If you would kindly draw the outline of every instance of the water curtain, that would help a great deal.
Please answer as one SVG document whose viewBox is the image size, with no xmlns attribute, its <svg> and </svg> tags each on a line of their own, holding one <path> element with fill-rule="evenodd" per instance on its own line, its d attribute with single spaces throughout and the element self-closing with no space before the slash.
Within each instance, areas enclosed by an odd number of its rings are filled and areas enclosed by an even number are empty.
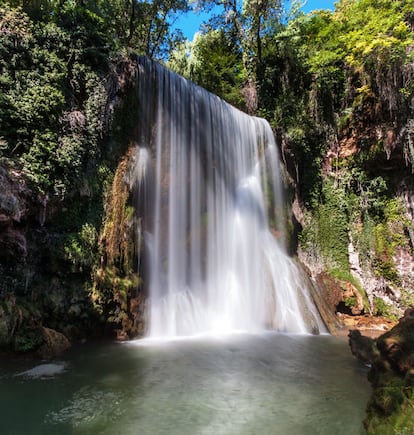
<svg viewBox="0 0 414 435">
<path fill-rule="evenodd" d="M 139 61 L 139 139 L 135 158 L 134 177 L 137 194 L 137 209 L 141 219 L 144 244 L 144 276 L 149 297 L 148 334 L 154 336 L 192 335 L 209 331 L 220 333 L 236 330 L 253 331 L 268 329 L 290 332 L 305 333 L 317 330 L 322 325 L 298 268 L 285 251 L 283 239 L 283 204 L 278 151 L 271 128 L 265 120 L 247 115 L 207 91 L 156 63 L 142 57 Z"/>
</svg>

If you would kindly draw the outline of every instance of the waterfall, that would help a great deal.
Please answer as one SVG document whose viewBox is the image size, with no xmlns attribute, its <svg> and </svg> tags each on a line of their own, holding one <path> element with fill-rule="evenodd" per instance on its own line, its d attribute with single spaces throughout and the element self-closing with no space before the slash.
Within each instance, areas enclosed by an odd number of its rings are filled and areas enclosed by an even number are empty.
<svg viewBox="0 0 414 435">
<path fill-rule="evenodd" d="M 149 298 L 148 331 L 149 336 L 166 336 L 189 335 L 210 331 L 223 332 L 236 330 L 251 331 L 270 329 L 289 332 L 306 333 L 323 327 L 298 268 L 285 251 L 283 240 L 283 208 L 278 151 L 271 128 L 265 120 L 247 115 L 226 103 L 216 96 L 197 86 L 158 64 L 143 58 L 139 60 L 138 76 L 140 109 L 139 114 L 140 125 L 135 167 L 136 202 L 142 225 L 146 273 L 145 280 Z"/>
</svg>

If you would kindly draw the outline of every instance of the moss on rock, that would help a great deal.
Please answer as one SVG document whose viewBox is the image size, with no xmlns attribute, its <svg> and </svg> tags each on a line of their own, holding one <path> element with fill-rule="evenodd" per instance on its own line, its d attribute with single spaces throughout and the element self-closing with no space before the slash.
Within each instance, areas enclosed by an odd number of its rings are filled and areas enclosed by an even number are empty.
<svg viewBox="0 0 414 435">
<path fill-rule="evenodd" d="M 140 289 L 141 280 L 138 274 L 138 262 L 139 248 L 136 243 L 136 235 L 139 230 L 135 216 L 135 209 L 131 206 L 132 194 L 127 183 L 129 167 L 136 148 L 132 145 L 117 167 L 105 209 L 105 219 L 103 229 L 100 236 L 100 248 L 102 253 L 101 262 L 94 275 L 94 285 L 92 293 L 92 298 L 96 308 L 109 325 L 111 331 L 120 339 L 132 338 L 143 334 L 144 330 L 143 318 L 145 301 Z"/>
<path fill-rule="evenodd" d="M 414 433 L 414 326 L 414 309 L 408 310 L 405 315 L 394 328 L 382 335 L 374 341 L 357 334 L 349 338 L 352 352 L 365 363 L 370 362 L 371 368 L 368 374 L 368 378 L 373 387 L 373 391 L 367 407 L 367 414 L 364 424 L 368 434 L 380 435 L 409 434 Z M 361 352 L 366 346 L 367 341 L 371 350 L 368 358 L 360 358 Z"/>
</svg>

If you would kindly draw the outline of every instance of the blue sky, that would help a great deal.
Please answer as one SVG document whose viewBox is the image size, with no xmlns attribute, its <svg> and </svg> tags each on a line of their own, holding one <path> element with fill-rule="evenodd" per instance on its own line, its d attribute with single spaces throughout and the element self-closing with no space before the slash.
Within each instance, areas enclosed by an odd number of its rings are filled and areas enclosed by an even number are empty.
<svg viewBox="0 0 414 435">
<path fill-rule="evenodd" d="M 184 16 L 180 17 L 178 21 L 175 23 L 174 27 L 181 29 L 186 37 L 190 40 L 192 40 L 194 35 L 199 29 L 202 22 L 208 20 L 208 14 L 205 13 L 197 14 L 193 12 L 189 12 Z M 329 9 L 333 10 L 335 1 L 331 0 L 307 0 L 302 10 L 305 12 L 309 12 L 316 9 Z M 288 0 L 285 3 L 290 3 Z"/>
<path fill-rule="evenodd" d="M 337 1 L 325 0 L 308 0 L 302 9 L 305 12 L 309 12 L 313 10 L 320 9 L 328 9 L 333 10 L 334 8 L 334 3 Z"/>
</svg>

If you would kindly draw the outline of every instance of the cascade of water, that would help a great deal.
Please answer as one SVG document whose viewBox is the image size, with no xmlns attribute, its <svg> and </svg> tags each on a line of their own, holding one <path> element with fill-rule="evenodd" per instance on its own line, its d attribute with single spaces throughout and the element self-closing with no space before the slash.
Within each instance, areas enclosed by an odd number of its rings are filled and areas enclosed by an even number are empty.
<svg viewBox="0 0 414 435">
<path fill-rule="evenodd" d="M 141 192 L 137 201 L 146 203 L 144 234 L 149 270 L 148 284 L 149 300 L 149 336 L 190 335 L 206 331 L 257 330 L 268 328 L 284 331 L 303 333 L 322 326 L 319 317 L 301 280 L 297 267 L 285 252 L 281 238 L 273 235 L 269 225 L 270 221 L 276 235 L 283 232 L 280 214 L 283 209 L 280 183 L 278 154 L 270 126 L 262 119 L 248 116 L 201 88 L 147 59 L 140 59 L 139 69 L 141 134 L 137 154 L 136 171 Z"/>
</svg>

